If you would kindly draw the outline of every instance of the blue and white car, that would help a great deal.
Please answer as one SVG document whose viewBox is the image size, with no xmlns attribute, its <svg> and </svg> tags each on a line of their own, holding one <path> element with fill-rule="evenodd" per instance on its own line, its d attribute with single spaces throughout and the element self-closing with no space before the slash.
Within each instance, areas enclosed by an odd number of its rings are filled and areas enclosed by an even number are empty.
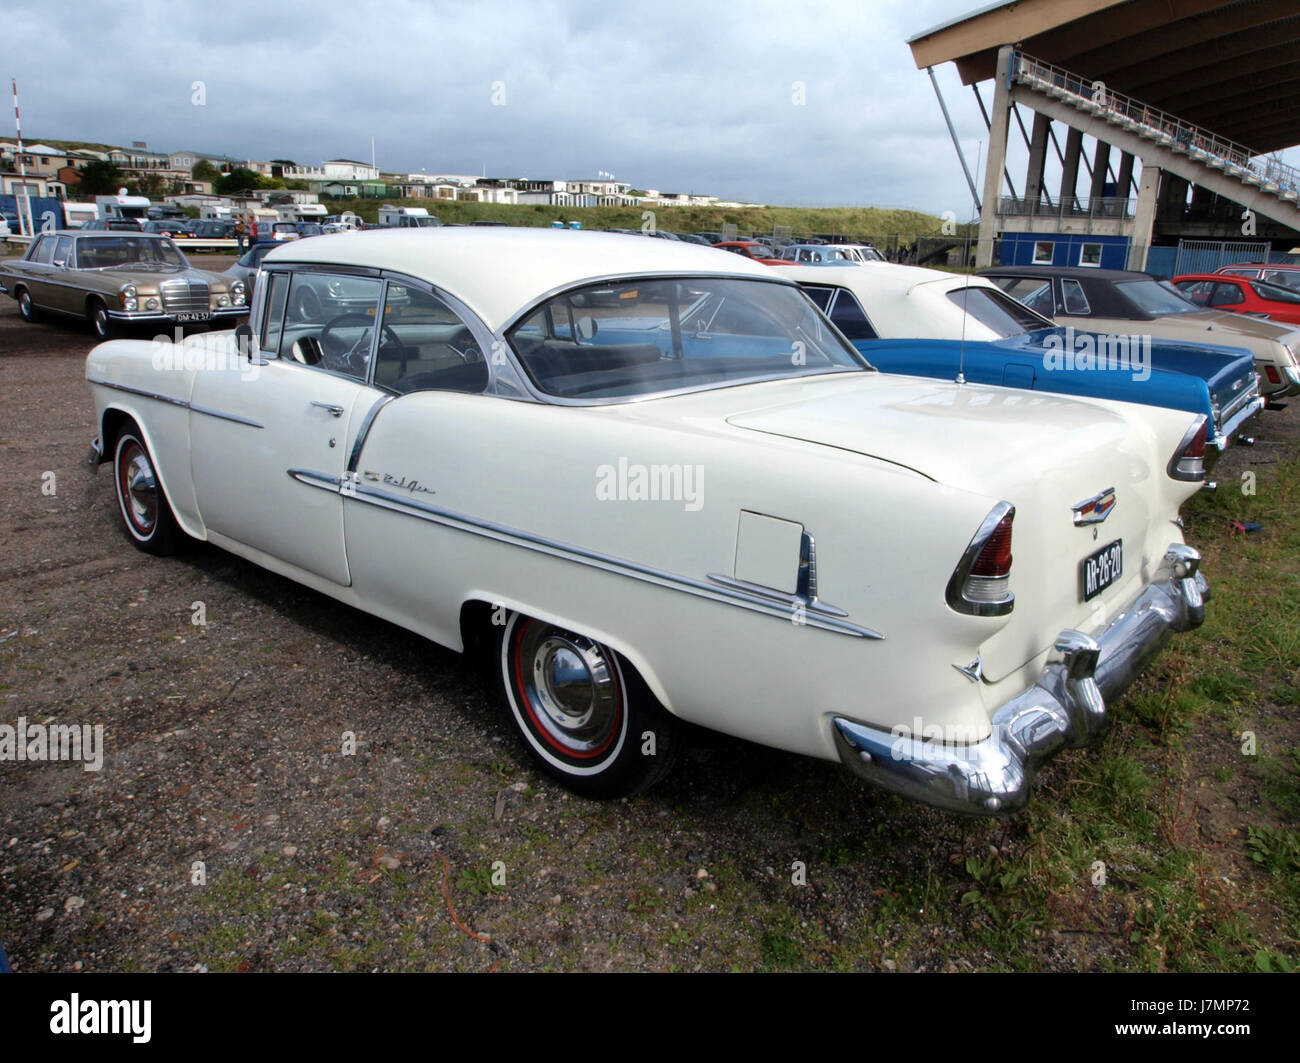
<svg viewBox="0 0 1300 1063">
<path fill-rule="evenodd" d="M 1059 327 L 986 280 L 917 267 L 880 263 L 870 266 L 782 266 L 779 271 L 795 279 L 855 347 L 883 372 L 953 380 L 960 374 L 966 381 L 1089 398 L 1110 399 L 1205 414 L 1212 456 L 1235 440 L 1247 441 L 1240 431 L 1265 406 L 1251 352 L 1243 348 L 1153 339 L 1149 336 L 1111 335 Z"/>
</svg>

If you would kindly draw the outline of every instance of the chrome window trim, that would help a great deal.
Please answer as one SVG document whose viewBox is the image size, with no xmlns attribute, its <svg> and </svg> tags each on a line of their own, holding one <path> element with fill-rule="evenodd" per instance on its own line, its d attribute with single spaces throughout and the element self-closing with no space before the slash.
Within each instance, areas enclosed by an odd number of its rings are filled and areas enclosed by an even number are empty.
<svg viewBox="0 0 1300 1063">
<path fill-rule="evenodd" d="M 385 392 L 373 403 L 365 415 L 359 428 L 348 460 L 347 471 L 352 474 L 357 471 L 362 450 L 371 428 L 380 410 L 395 399 L 394 395 Z"/>
<path fill-rule="evenodd" d="M 342 495 L 345 500 L 361 502 L 449 528 L 477 535 L 611 573 L 774 617 L 790 623 L 793 602 L 787 602 L 768 588 L 753 588 L 710 576 L 709 580 L 700 580 L 481 519 L 418 500 L 394 494 L 353 475 L 343 478 L 303 468 L 286 469 L 287 475 L 302 484 Z M 805 604 L 804 626 L 870 640 L 884 639 L 882 634 L 843 619 L 830 607 L 810 608 Z"/>
<path fill-rule="evenodd" d="M 1065 309 L 1066 314 L 1072 316 L 1091 316 L 1091 308 L 1081 281 L 1076 278 L 1061 278 L 1062 294 L 1062 306 L 1066 305 L 1065 287 L 1067 283 L 1074 285 L 1083 304 L 1083 311 Z"/>
</svg>

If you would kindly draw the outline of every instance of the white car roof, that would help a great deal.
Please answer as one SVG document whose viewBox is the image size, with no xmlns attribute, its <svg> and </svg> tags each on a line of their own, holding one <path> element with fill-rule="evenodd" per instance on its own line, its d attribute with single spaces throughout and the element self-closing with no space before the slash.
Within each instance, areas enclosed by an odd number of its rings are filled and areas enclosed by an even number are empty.
<svg viewBox="0 0 1300 1063">
<path fill-rule="evenodd" d="M 443 227 L 316 236 L 284 245 L 264 257 L 263 269 L 282 262 L 310 262 L 371 267 L 401 272 L 443 288 L 469 306 L 493 331 L 549 293 L 606 277 L 631 274 L 703 274 L 749 277 L 786 283 L 787 279 L 767 266 L 728 252 L 686 242 L 589 231 L 501 227 Z"/>
<path fill-rule="evenodd" d="M 871 265 L 830 266 L 782 265 L 769 268 L 802 284 L 842 287 L 851 290 L 862 305 L 881 338 L 913 338 L 956 339 L 962 336 L 964 314 L 960 307 L 945 297 L 950 292 L 963 287 L 1001 289 L 984 277 L 956 274 L 926 268 L 888 263 L 875 263 Z M 974 340 L 997 339 L 995 332 L 968 316 L 964 324 L 966 338 Z"/>
</svg>

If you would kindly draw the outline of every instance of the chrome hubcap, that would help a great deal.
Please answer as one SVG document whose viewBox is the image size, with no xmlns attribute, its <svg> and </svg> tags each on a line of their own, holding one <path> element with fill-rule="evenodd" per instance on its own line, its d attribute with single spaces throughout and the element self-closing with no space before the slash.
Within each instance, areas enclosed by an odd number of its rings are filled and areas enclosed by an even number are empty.
<svg viewBox="0 0 1300 1063">
<path fill-rule="evenodd" d="M 147 534 L 152 530 L 157 516 L 157 483 L 150 463 L 145 452 L 137 445 L 129 443 L 123 455 L 121 478 L 123 502 L 128 518 L 140 533 Z"/>
<path fill-rule="evenodd" d="M 534 711 L 532 715 L 554 742 L 570 752 L 581 754 L 599 750 L 608 743 L 620 720 L 622 695 L 614 666 L 603 647 L 588 638 L 530 620 L 519 638 L 520 677 L 524 686 L 523 694 Z"/>
</svg>

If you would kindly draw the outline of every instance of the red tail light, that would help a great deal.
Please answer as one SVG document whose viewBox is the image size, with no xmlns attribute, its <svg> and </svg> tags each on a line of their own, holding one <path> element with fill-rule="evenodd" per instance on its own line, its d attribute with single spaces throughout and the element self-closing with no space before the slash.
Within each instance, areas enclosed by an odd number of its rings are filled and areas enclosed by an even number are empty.
<svg viewBox="0 0 1300 1063">
<path fill-rule="evenodd" d="M 1205 476 L 1205 459 L 1207 448 L 1207 432 L 1208 422 L 1205 417 L 1201 417 L 1198 424 L 1188 431 L 1170 460 L 1167 471 L 1171 478 L 1182 481 L 1193 482 L 1203 480 Z"/>
<path fill-rule="evenodd" d="M 1010 592 L 1009 579 L 1012 563 L 1012 527 L 1015 509 L 1009 503 L 1000 502 L 986 518 L 964 553 L 948 584 L 946 598 L 950 607 L 959 612 L 979 616 L 999 616 L 1011 612 L 1015 596 Z"/>
<path fill-rule="evenodd" d="M 1265 367 L 1266 376 L 1271 383 L 1278 384 L 1282 383 L 1280 375 L 1276 367 L 1272 365 L 1269 365 Z"/>
<path fill-rule="evenodd" d="M 971 570 L 970 575 L 987 578 L 1004 578 L 1009 576 L 1013 559 L 1011 551 L 1013 514 L 1007 514 L 1000 521 L 978 556 Z"/>
</svg>

